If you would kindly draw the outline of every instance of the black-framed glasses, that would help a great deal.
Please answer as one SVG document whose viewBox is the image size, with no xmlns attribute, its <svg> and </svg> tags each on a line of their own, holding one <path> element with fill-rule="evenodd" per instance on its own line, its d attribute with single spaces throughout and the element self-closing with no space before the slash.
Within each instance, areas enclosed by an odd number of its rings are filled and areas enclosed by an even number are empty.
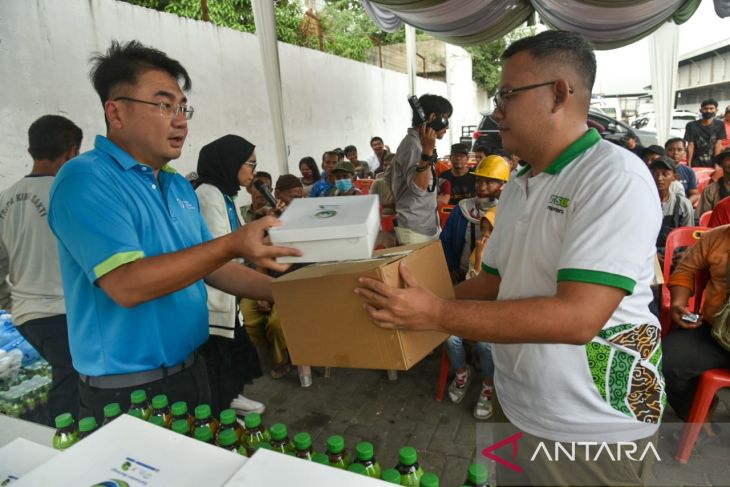
<svg viewBox="0 0 730 487">
<path fill-rule="evenodd" d="M 559 80 L 553 80 L 551 81 L 543 82 L 510 89 L 503 89 L 498 91 L 493 98 L 493 100 L 495 107 L 504 113 L 504 101 L 512 96 L 516 93 L 521 91 L 525 91 L 544 86 L 552 85 Z M 569 86 L 569 93 L 573 94 L 574 89 Z"/>
<path fill-rule="evenodd" d="M 193 116 L 194 112 L 194 108 L 189 105 L 181 105 L 175 104 L 175 105 L 164 102 L 152 102 L 129 97 L 122 96 L 114 99 L 114 101 L 128 101 L 140 103 L 159 107 L 161 117 L 166 118 L 173 118 L 178 116 L 182 112 L 186 120 L 190 120 Z"/>
</svg>

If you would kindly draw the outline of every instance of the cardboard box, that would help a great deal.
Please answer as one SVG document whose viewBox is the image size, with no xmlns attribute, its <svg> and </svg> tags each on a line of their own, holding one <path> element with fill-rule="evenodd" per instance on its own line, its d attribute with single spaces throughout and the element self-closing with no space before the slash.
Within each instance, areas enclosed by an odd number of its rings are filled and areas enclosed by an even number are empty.
<svg viewBox="0 0 730 487">
<path fill-rule="evenodd" d="M 380 226 L 379 199 L 377 195 L 305 198 L 295 199 L 281 216 L 282 226 L 270 229 L 269 234 L 273 244 L 298 248 L 304 253 L 302 257 L 283 257 L 276 260 L 281 263 L 324 262 L 371 258 L 373 254 L 373 250 Z"/>
<path fill-rule="evenodd" d="M 304 486 L 320 487 L 333 486 L 362 487 L 384 487 L 391 485 L 379 480 L 347 471 L 331 467 L 264 449 L 260 449 L 252 456 L 250 460 L 225 483 L 224 487 L 271 487 Z"/>
<path fill-rule="evenodd" d="M 397 264 L 405 259 L 411 271 L 421 284 L 442 298 L 453 298 L 453 290 L 440 241 L 431 243 L 386 249 L 377 252 L 375 258 L 361 261 L 311 265 L 280 277 L 271 284 L 292 362 L 298 365 L 397 370 L 408 370 L 447 338 L 444 333 L 386 330 L 373 325 L 363 307 L 363 300 L 354 293 L 358 277 L 365 276 L 374 278 L 395 287 L 403 287 Z"/>
<path fill-rule="evenodd" d="M 184 485 L 209 486 L 221 486 L 247 461 L 245 457 L 179 434 L 125 414 L 22 477 L 14 486 L 42 486 L 46 487 L 89 486 L 100 484 L 105 481 L 120 480 L 130 487 L 145 487 Z"/>
</svg>

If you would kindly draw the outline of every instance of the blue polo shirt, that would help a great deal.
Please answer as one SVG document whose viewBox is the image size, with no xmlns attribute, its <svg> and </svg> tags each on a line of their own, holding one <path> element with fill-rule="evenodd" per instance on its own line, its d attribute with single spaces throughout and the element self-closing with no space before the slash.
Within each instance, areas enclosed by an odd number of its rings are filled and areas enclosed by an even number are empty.
<svg viewBox="0 0 730 487">
<path fill-rule="evenodd" d="M 107 138 L 97 135 L 94 149 L 66 163 L 58 174 L 50 192 L 49 224 L 58 241 L 60 263 L 67 310 L 69 341 L 74 366 L 80 373 L 91 376 L 137 372 L 180 363 L 208 338 L 207 292 L 202 280 L 173 293 L 131 308 L 125 308 L 115 303 L 96 283 L 98 279 L 122 265 L 139 259 L 181 250 L 211 240 L 212 236 L 200 213 L 198 200 L 189 182 L 166 165 L 155 178 L 152 167 L 138 162 Z"/>
</svg>

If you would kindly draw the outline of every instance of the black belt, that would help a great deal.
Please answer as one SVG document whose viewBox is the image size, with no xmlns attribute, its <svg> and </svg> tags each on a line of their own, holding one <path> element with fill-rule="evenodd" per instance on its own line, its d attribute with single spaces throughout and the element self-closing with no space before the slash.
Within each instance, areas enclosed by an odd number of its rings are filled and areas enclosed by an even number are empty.
<svg viewBox="0 0 730 487">
<path fill-rule="evenodd" d="M 169 367 L 163 367 L 156 369 L 126 374 L 120 374 L 101 376 L 87 376 L 79 373 L 80 380 L 89 386 L 104 389 L 116 389 L 132 387 L 142 385 L 153 382 L 182 371 L 192 366 L 195 360 L 195 352 L 192 352 L 182 363 Z"/>
</svg>

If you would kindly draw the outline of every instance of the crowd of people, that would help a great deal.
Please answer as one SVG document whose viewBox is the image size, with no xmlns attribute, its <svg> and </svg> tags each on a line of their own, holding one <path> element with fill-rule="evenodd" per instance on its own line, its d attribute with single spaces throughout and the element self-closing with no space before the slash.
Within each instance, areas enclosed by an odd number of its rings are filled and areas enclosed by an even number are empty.
<svg viewBox="0 0 730 487">
<path fill-rule="evenodd" d="M 494 109 L 504 148 L 452 144 L 447 164 L 439 163 L 435 142 L 446 135 L 454 108 L 444 96 L 422 95 L 410 126 L 394 152 L 378 136 L 370 138 L 371 155 L 363 160 L 353 144 L 323 152 L 319 163 L 309 155 L 298 162 L 300 176 L 257 171 L 256 144 L 238 135 L 224 135 L 201 148 L 195 173 L 185 179 L 168 164 L 181 154 L 193 109 L 185 98 L 192 82 L 181 63 L 139 42 L 116 43 L 93 59 L 91 79 L 102 106 L 108 132 L 95 138 L 94 149 L 79 155 L 83 132 L 64 116 L 46 115 L 33 122 L 28 132 L 32 172 L 0 194 L 1 302 L 8 302 L 19 330 L 53 367 L 49 404 L 51 417 L 62 412 L 102 419 L 106 403 L 128 404 L 131 390 L 145 389 L 149 397 L 162 393 L 191 404 L 210 404 L 214 414 L 231 407 L 243 414 L 263 411 L 266 405 L 244 395 L 245 386 L 262 375 L 261 354 L 271 354 L 270 377 L 286 377 L 292 365 L 270 286 L 271 280 L 295 268 L 275 263 L 278 256 L 299 255 L 299 250 L 270 245 L 266 232 L 295 198 L 378 194 L 383 216 L 395 220 L 388 246 L 440 241 L 457 299 L 441 300 L 418 284 L 404 264 L 399 268 L 406 288 L 396 289 L 363 277 L 356 288 L 375 327 L 447 332 L 446 350 L 455 373 L 447 395 L 458 404 L 478 376 L 481 390 L 472 413 L 477 420 L 492 419 L 525 432 L 528 441 L 649 441 L 657 434 L 666 396 L 677 415 L 686 420 L 700 373 L 710 368 L 730 367 L 730 354 L 711 338 L 714 315 L 726 300 L 730 241 L 730 106 L 723 120 L 715 120 L 717 101 L 702 102 L 703 120 L 688 124 L 684 139 L 672 138 L 663 146 L 641 147 L 629 136 L 621 147 L 606 141 L 585 123 L 596 69 L 593 49 L 581 36 L 564 32 L 547 32 L 512 43 L 503 55 L 504 63 Z M 682 258 L 670 280 L 672 333 L 661 343 L 655 268 L 663 263 L 667 237 L 674 229 L 697 225 L 704 212 L 712 212 L 709 228 Z M 607 465 L 593 461 L 585 470 L 609 486 L 616 482 L 642 483 L 643 465 L 615 473 Z M 696 272 L 710 270 L 701 319 L 688 322 L 688 300 L 694 290 Z M 530 480 L 556 486 L 565 482 L 564 471 L 542 464 Z M 241 187 L 250 195 L 251 203 L 240 207 L 236 200 Z M 471 343 L 479 360 L 468 360 Z M 621 365 L 608 359 L 621 355 Z"/>
</svg>

